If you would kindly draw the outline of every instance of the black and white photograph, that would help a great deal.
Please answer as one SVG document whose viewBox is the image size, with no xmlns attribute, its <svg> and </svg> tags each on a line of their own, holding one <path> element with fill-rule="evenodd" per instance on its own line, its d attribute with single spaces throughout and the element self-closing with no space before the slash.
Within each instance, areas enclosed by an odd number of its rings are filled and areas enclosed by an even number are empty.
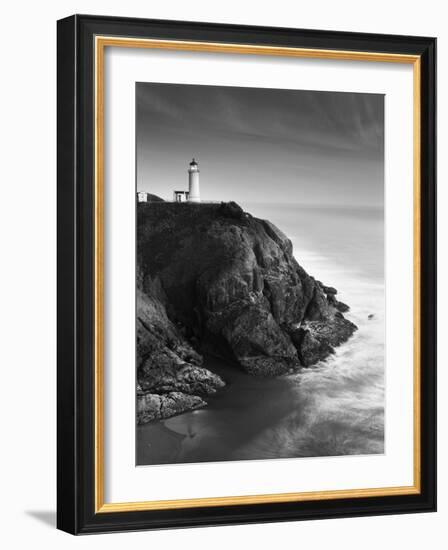
<svg viewBox="0 0 448 550">
<path fill-rule="evenodd" d="M 385 330 L 384 307 L 384 95 L 376 94 L 152 83 L 136 83 L 137 254 L 136 295 L 137 465 L 378 454 L 384 453 Z"/>
</svg>

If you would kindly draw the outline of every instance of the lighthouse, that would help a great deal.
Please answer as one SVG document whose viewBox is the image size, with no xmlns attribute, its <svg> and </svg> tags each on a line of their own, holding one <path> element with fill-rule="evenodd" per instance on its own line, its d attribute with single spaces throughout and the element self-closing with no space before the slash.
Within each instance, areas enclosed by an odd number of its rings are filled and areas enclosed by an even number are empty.
<svg viewBox="0 0 448 550">
<path fill-rule="evenodd" d="M 193 158 L 189 165 L 188 171 L 189 179 L 189 187 L 188 202 L 192 202 L 197 203 L 201 202 L 200 196 L 199 177 L 199 172 L 198 165 L 194 158 Z"/>
</svg>

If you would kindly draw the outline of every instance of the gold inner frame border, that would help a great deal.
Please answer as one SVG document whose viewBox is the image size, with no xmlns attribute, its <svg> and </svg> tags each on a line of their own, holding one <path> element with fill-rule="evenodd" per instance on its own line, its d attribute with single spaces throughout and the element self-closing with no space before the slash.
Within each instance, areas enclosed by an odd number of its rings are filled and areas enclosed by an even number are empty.
<svg viewBox="0 0 448 550">
<path fill-rule="evenodd" d="M 95 260 L 94 294 L 95 298 L 94 324 L 95 328 L 94 349 L 94 397 L 95 401 L 94 442 L 95 461 L 94 474 L 95 495 L 94 500 L 95 513 L 102 513 L 173 509 L 270 503 L 293 502 L 421 494 L 421 387 L 420 383 L 421 359 L 421 337 L 420 332 L 421 298 L 420 294 L 421 274 L 421 101 L 420 93 L 421 83 L 421 59 L 418 55 L 268 46 L 191 41 L 128 38 L 111 36 L 96 36 L 94 40 L 95 82 L 95 107 L 94 111 L 95 145 L 95 172 L 94 176 L 95 214 Z M 413 64 L 413 257 L 413 419 L 413 486 L 404 486 L 252 495 L 110 503 L 104 503 L 104 56 L 106 47 L 137 48 L 218 53 L 225 53 L 296 57 L 318 59 L 400 63 Z"/>
</svg>

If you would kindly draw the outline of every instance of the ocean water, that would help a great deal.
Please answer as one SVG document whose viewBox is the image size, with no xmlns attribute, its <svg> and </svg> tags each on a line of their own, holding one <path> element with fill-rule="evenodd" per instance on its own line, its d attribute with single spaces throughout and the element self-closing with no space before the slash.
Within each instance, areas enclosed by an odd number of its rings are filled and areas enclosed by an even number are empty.
<svg viewBox="0 0 448 550">
<path fill-rule="evenodd" d="M 137 465 L 236 460 L 376 454 L 384 453 L 384 333 L 384 222 L 382 209 L 315 206 L 243 204 L 243 208 L 258 217 L 270 220 L 292 240 L 296 259 L 308 273 L 325 284 L 337 288 L 339 299 L 352 308 L 346 315 L 359 329 L 349 341 L 339 347 L 334 355 L 317 365 L 292 375 L 274 379 L 254 378 L 219 360 L 206 357 L 204 366 L 221 375 L 227 382 L 226 388 L 210 399 L 208 407 L 137 428 Z"/>
</svg>

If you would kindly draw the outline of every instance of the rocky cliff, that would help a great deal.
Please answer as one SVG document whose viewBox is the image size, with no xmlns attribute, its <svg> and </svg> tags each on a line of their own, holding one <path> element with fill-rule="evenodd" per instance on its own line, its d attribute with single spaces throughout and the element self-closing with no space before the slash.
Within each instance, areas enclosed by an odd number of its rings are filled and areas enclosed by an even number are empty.
<svg viewBox="0 0 448 550">
<path fill-rule="evenodd" d="M 201 366 L 202 354 L 209 353 L 228 359 L 252 375 L 270 376 L 285 374 L 303 366 L 309 366 L 333 353 L 335 347 L 349 338 L 357 327 L 342 315 L 349 307 L 337 300 L 337 290 L 324 285 L 307 274 L 294 258 L 291 241 L 269 221 L 254 218 L 234 203 L 208 204 L 178 204 L 158 202 L 138 204 L 137 226 L 138 244 L 137 249 L 138 285 L 137 308 L 137 338 L 138 418 L 141 423 L 205 405 L 204 397 L 225 385 L 222 380 Z"/>
<path fill-rule="evenodd" d="M 142 423 L 168 417 L 184 411 L 201 407 L 206 404 L 203 397 L 212 393 L 224 386 L 224 382 L 216 375 L 201 367 L 202 357 L 191 346 L 178 328 L 168 319 L 161 294 L 157 295 L 157 284 L 152 284 L 152 290 L 145 294 L 137 288 L 137 320 L 136 324 L 137 340 L 137 422 Z"/>
</svg>

